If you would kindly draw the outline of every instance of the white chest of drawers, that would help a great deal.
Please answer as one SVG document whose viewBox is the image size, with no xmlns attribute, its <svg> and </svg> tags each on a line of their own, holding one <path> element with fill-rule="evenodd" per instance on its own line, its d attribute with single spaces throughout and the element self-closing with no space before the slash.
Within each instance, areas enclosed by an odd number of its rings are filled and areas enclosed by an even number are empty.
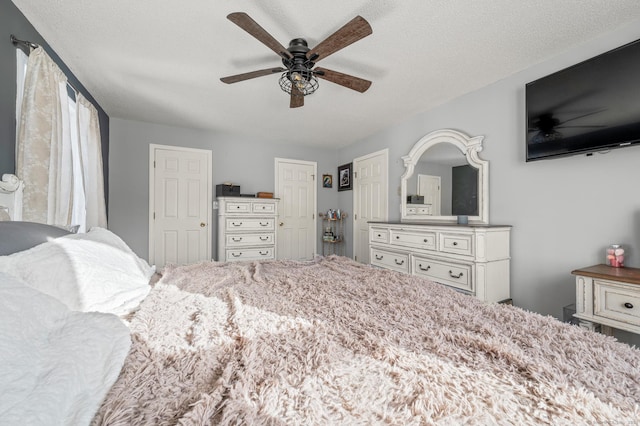
<svg viewBox="0 0 640 426">
<path fill-rule="evenodd" d="M 425 277 L 431 280 L 454 288 L 488 302 L 496 302 L 510 298 L 510 226 L 454 225 L 444 225 L 370 222 L 369 229 L 370 263 L 376 266 Z"/>
<path fill-rule="evenodd" d="M 279 199 L 271 199 L 240 197 L 218 197 L 219 208 L 218 219 L 218 261 L 230 261 L 275 259 L 277 243 L 276 238 L 276 231 Z"/>
<path fill-rule="evenodd" d="M 571 273 L 576 276 L 576 310 L 575 317 L 605 326 L 640 334 L 640 269 L 627 267 L 617 268 L 604 265 L 597 265 L 575 270 Z M 609 329 L 604 328 L 605 334 L 611 334 Z"/>
</svg>

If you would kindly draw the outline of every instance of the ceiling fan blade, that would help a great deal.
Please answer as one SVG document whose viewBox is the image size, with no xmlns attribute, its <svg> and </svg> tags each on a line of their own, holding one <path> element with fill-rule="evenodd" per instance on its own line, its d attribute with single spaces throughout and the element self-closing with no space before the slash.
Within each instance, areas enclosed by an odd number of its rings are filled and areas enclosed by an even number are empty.
<svg viewBox="0 0 640 426">
<path fill-rule="evenodd" d="M 317 67 L 319 68 L 314 69 L 314 74 L 320 78 L 351 89 L 363 93 L 371 86 L 372 82 L 364 79 L 324 68 Z"/>
<path fill-rule="evenodd" d="M 302 92 L 294 85 L 292 85 L 291 90 L 290 104 L 290 108 L 295 108 L 302 107 L 304 104 L 304 96 Z"/>
<path fill-rule="evenodd" d="M 244 12 L 236 12 L 228 15 L 227 18 L 231 21 L 250 34 L 259 41 L 268 47 L 280 56 L 286 59 L 290 59 L 292 57 L 291 53 L 262 27 Z"/>
<path fill-rule="evenodd" d="M 269 75 L 279 73 L 287 70 L 281 67 L 272 68 L 254 71 L 246 73 L 220 78 L 221 81 L 225 83 L 230 84 L 254 78 Z"/>
<path fill-rule="evenodd" d="M 567 126 L 562 125 L 555 127 L 555 129 L 574 128 L 604 128 L 609 126 L 601 125 L 575 125 Z"/>
<path fill-rule="evenodd" d="M 360 16 L 357 16 L 335 32 L 307 53 L 307 58 L 315 62 L 325 58 L 339 50 L 373 33 L 372 28 L 366 20 Z"/>
<path fill-rule="evenodd" d="M 559 124 L 563 124 L 568 122 L 576 120 L 593 115 L 600 113 L 605 111 L 607 109 L 600 109 L 598 110 L 597 110 L 586 113 L 570 118 L 559 123 Z"/>
</svg>

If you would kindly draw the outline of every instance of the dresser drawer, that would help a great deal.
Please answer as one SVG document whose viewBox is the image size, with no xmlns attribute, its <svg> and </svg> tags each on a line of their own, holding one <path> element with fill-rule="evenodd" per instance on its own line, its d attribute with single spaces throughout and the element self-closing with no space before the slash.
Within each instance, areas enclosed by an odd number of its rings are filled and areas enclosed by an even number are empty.
<svg viewBox="0 0 640 426">
<path fill-rule="evenodd" d="M 594 315 L 619 321 L 634 325 L 640 326 L 640 287 L 635 285 L 596 280 L 594 282 Z"/>
<path fill-rule="evenodd" d="M 442 252 L 465 255 L 473 255 L 473 244 L 471 235 L 448 233 L 443 233 L 439 234 L 440 244 L 439 250 Z"/>
<path fill-rule="evenodd" d="M 254 202 L 253 204 L 252 202 L 252 211 L 255 213 L 275 213 L 275 204 L 271 203 Z"/>
<path fill-rule="evenodd" d="M 226 234 L 226 243 L 227 247 L 241 247 L 245 246 L 268 245 L 273 245 L 275 240 L 273 233 L 267 233 L 263 234 Z"/>
<path fill-rule="evenodd" d="M 227 218 L 225 222 L 227 232 L 240 231 L 255 231 L 260 230 L 267 231 L 271 231 L 275 230 L 275 218 L 245 218 L 237 217 L 235 218 Z"/>
<path fill-rule="evenodd" d="M 227 261 L 257 260 L 271 259 L 275 259 L 274 252 L 274 247 L 267 247 L 265 248 L 231 249 L 226 250 L 226 257 Z"/>
<path fill-rule="evenodd" d="M 226 212 L 233 213 L 250 213 L 251 211 L 251 203 L 247 202 L 230 202 L 226 203 Z"/>
<path fill-rule="evenodd" d="M 392 229 L 390 232 L 390 243 L 393 245 L 416 248 L 420 249 L 435 250 L 436 248 L 436 232 L 429 232 L 409 231 Z"/>
<path fill-rule="evenodd" d="M 406 273 L 409 273 L 409 258 L 408 254 L 401 254 L 373 248 L 371 248 L 370 256 L 370 264 Z"/>
<path fill-rule="evenodd" d="M 471 275 L 471 265 L 437 261 L 431 259 L 415 256 L 412 260 L 412 270 L 415 275 L 422 276 L 436 282 L 443 283 L 464 291 L 473 292 L 473 281 Z"/>
<path fill-rule="evenodd" d="M 370 231 L 370 242 L 377 243 L 388 243 L 389 241 L 389 230 L 387 229 L 383 229 L 371 228 Z"/>
<path fill-rule="evenodd" d="M 432 206 L 430 205 L 421 204 L 417 205 L 408 205 L 406 209 L 406 214 L 409 215 L 432 215 Z"/>
</svg>

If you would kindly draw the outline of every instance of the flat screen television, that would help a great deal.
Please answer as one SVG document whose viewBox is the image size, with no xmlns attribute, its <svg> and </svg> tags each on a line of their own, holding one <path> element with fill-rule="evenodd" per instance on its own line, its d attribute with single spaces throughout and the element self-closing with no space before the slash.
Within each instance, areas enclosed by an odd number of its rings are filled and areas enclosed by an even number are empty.
<svg viewBox="0 0 640 426">
<path fill-rule="evenodd" d="M 640 40 L 633 42 L 527 84 L 525 89 L 526 99 L 527 132 L 526 139 L 526 161 L 546 159 L 578 154 L 588 154 L 640 143 Z"/>
</svg>

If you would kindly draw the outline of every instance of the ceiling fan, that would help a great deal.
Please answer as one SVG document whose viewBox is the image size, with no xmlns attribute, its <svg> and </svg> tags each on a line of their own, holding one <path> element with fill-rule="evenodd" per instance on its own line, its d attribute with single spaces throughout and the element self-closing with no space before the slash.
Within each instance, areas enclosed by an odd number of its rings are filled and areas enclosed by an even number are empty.
<svg viewBox="0 0 640 426">
<path fill-rule="evenodd" d="M 570 125 L 566 125 L 566 123 L 603 112 L 605 110 L 596 110 L 569 118 L 562 121 L 549 112 L 542 113 L 535 118 L 528 129 L 529 133 L 536 132 L 532 139 L 532 142 L 537 143 L 554 141 L 562 138 L 565 136 L 557 129 L 578 128 L 601 128 L 606 126 L 600 125 L 590 125 L 586 124 Z"/>
<path fill-rule="evenodd" d="M 290 41 L 288 49 L 282 45 L 247 14 L 242 11 L 228 14 L 227 18 L 264 44 L 281 57 L 284 67 L 269 68 L 221 78 L 222 82 L 230 84 L 258 77 L 274 74 L 282 74 L 279 81 L 281 89 L 290 94 L 290 108 L 300 107 L 304 105 L 304 97 L 315 92 L 318 87 L 318 78 L 323 79 L 362 93 L 370 87 L 371 81 L 328 69 L 315 66 L 316 62 L 371 34 L 373 29 L 363 17 L 357 16 L 312 49 L 309 48 L 306 40 L 302 38 L 296 38 Z"/>
</svg>

